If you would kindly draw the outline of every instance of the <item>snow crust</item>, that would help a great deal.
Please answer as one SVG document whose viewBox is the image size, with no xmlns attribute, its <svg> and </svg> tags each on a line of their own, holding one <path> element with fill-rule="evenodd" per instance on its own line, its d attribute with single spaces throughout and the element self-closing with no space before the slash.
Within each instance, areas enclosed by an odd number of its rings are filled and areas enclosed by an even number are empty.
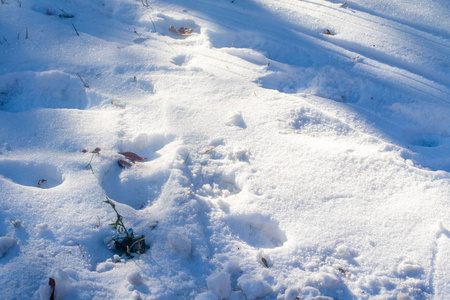
<svg viewBox="0 0 450 300">
<path fill-rule="evenodd" d="M 198 300 L 395 299 L 447 299 L 450 292 L 450 232 L 450 8 L 448 0 L 349 1 L 225 0 L 107 0 L 6 0 L 0 2 L 0 294 L 2 299 L 77 299 L 194 299 Z M 146 248 L 130 256 L 105 244 L 126 233 L 111 226 L 118 218 L 111 205 L 103 201 L 112 200 L 127 230 L 145 238 Z M 168 29 L 172 27 L 194 29 L 184 36 Z"/>
</svg>

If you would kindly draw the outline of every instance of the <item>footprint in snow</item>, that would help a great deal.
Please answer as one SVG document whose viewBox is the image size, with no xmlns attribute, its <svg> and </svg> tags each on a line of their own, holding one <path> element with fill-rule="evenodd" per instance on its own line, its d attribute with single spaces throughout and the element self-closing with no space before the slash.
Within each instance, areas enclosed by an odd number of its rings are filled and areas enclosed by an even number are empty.
<svg viewBox="0 0 450 300">
<path fill-rule="evenodd" d="M 6 179 L 20 185 L 44 189 L 49 189 L 57 186 L 63 183 L 64 179 L 62 174 L 55 166 L 43 163 L 30 162 L 14 160 L 0 160 L 0 179 Z"/>
<path fill-rule="evenodd" d="M 140 133 L 131 140 L 122 144 L 120 153 L 124 153 L 129 152 L 137 155 L 144 160 L 134 162 L 129 160 L 129 155 L 122 155 L 118 153 L 116 158 L 111 164 L 110 168 L 101 176 L 101 184 L 107 196 L 117 202 L 129 205 L 135 209 L 142 209 L 157 199 L 161 192 L 162 188 L 169 178 L 172 164 L 176 156 L 179 145 L 175 140 L 175 136 L 169 134 L 159 133 L 148 134 L 146 133 Z"/>
<path fill-rule="evenodd" d="M 255 248 L 274 248 L 282 246 L 287 240 L 285 233 L 279 228 L 278 222 L 269 216 L 256 213 L 251 214 L 233 215 L 224 219 L 231 232 L 249 245 Z"/>
<path fill-rule="evenodd" d="M 174 65 L 180 66 L 184 66 L 188 64 L 191 59 L 191 57 L 187 55 L 178 55 L 174 57 L 173 57 L 171 61 Z"/>
<path fill-rule="evenodd" d="M 228 122 L 225 124 L 229 126 L 234 126 L 239 127 L 246 130 L 247 126 L 244 120 L 241 112 L 230 112 L 228 115 Z"/>
<path fill-rule="evenodd" d="M 54 108 L 83 109 L 87 108 L 88 100 L 83 83 L 76 75 L 72 75 L 62 72 L 54 71 L 36 72 L 31 71 L 11 73 L 0 76 L 0 111 L 19 112 L 40 108 Z"/>
</svg>

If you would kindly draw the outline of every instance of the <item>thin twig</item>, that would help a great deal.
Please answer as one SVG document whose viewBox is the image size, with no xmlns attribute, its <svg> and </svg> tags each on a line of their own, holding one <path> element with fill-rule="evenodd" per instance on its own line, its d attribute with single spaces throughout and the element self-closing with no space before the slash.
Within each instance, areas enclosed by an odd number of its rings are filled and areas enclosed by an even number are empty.
<svg viewBox="0 0 450 300">
<path fill-rule="evenodd" d="M 88 169 L 90 169 L 93 174 L 95 175 L 95 174 L 92 167 L 91 163 L 95 154 L 96 153 L 93 153 L 89 162 L 86 166 L 85 168 Z"/>
<path fill-rule="evenodd" d="M 83 258 L 85 257 L 80 245 L 78 243 L 78 247 L 81 253 Z"/>
<path fill-rule="evenodd" d="M 28 27 L 26 27 L 26 39 L 28 39 Z"/>
<path fill-rule="evenodd" d="M 136 30 L 135 26 L 134 28 L 133 26 L 134 32 L 138 37 L 141 37 Z"/>
<path fill-rule="evenodd" d="M 125 226 L 122 220 L 123 220 L 123 218 L 118 212 L 115 207 L 115 204 L 111 201 L 113 200 L 109 199 L 106 195 L 106 199 L 107 199 L 105 202 L 111 205 L 111 206 L 115 212 L 117 216 L 117 219 L 115 224 L 116 228 L 115 226 L 116 229 L 118 225 L 120 231 L 120 227 L 125 233 L 127 238 L 130 238 L 129 235 L 128 231 Z"/>
<path fill-rule="evenodd" d="M 131 254 L 131 250 L 132 250 L 134 245 L 137 243 L 140 243 L 138 244 L 139 246 L 139 250 L 141 250 L 141 244 L 140 242 L 144 240 L 145 242 L 145 237 L 141 237 L 141 238 L 132 243 L 131 246 L 128 246 L 127 244 L 127 255 L 130 256 Z M 136 253 L 141 254 L 140 252 L 136 252 Z M 145 250 L 145 245 L 144 248 Z"/>
<path fill-rule="evenodd" d="M 157 32 L 155 24 L 151 16 L 150 15 L 150 19 L 154 28 L 156 34 L 156 32 Z"/>
<path fill-rule="evenodd" d="M 55 257 L 61 254 L 68 253 L 72 253 L 70 252 L 72 251 L 69 250 L 65 251 L 58 253 L 52 256 Z"/>
<path fill-rule="evenodd" d="M 77 36 L 80 36 L 74 24 L 72 22 L 72 25 L 74 29 L 76 32 Z"/>
<path fill-rule="evenodd" d="M 79 73 L 77 73 L 78 76 L 83 84 L 85 88 L 89 88 L 89 85 L 86 84 L 85 81 L 84 81 Z M 91 160 L 92 162 L 92 159 Z"/>
<path fill-rule="evenodd" d="M 47 181 L 48 180 L 42 179 L 40 179 L 38 183 L 38 188 L 41 188 L 43 183 Z"/>
</svg>

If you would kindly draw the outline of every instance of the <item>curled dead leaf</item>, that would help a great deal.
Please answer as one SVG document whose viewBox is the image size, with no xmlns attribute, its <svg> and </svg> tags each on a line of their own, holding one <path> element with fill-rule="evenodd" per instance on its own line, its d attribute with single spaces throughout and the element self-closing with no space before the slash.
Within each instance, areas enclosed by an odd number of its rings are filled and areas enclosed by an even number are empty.
<svg viewBox="0 0 450 300">
<path fill-rule="evenodd" d="M 190 35 L 194 30 L 195 29 L 185 27 L 181 27 L 177 30 L 172 24 L 169 28 L 169 31 L 173 32 L 180 35 L 187 36 L 185 35 Z"/>
<path fill-rule="evenodd" d="M 267 261 L 264 257 L 261 257 L 261 260 L 265 267 L 268 268 L 269 268 Z"/>
<path fill-rule="evenodd" d="M 111 103 L 115 106 L 117 107 L 124 108 L 125 108 L 125 105 L 117 101 L 113 100 Z"/>
<path fill-rule="evenodd" d="M 125 152 L 121 153 L 118 153 L 124 156 L 128 159 L 134 163 L 137 162 L 144 161 L 147 159 L 142 157 L 141 157 L 135 153 L 131 152 Z"/>
<path fill-rule="evenodd" d="M 55 298 L 55 291 L 56 283 L 54 279 L 53 278 L 49 278 L 49 285 L 52 291 L 50 298 L 50 300 L 54 300 Z"/>
<path fill-rule="evenodd" d="M 336 269 L 342 273 L 342 274 L 346 275 L 350 275 L 352 273 L 347 270 L 340 267 L 339 267 Z"/>
<path fill-rule="evenodd" d="M 99 153 L 101 150 L 101 148 L 97 147 L 92 151 L 90 152 L 92 153 L 99 154 Z"/>
<path fill-rule="evenodd" d="M 43 179 L 40 179 L 38 183 L 38 188 L 41 188 L 41 185 L 48 180 Z"/>
</svg>

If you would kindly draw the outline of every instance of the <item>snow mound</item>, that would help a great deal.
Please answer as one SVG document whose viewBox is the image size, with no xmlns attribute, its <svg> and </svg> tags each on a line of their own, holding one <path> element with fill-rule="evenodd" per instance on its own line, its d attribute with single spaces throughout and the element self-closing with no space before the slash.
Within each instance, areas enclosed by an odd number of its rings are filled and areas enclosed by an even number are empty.
<svg viewBox="0 0 450 300">
<path fill-rule="evenodd" d="M 222 271 L 222 272 L 217 273 L 210 275 L 207 279 L 207 283 L 208 289 L 214 293 L 220 300 L 223 299 L 227 299 L 231 293 L 230 274 L 227 273 Z"/>
<path fill-rule="evenodd" d="M 247 274 L 243 274 L 238 280 L 238 286 L 242 289 L 248 300 L 251 300 L 264 297 L 265 296 L 272 292 L 272 289 L 267 283 L 260 279 L 258 279 Z"/>
<path fill-rule="evenodd" d="M 423 270 L 421 266 L 414 262 L 410 260 L 404 260 L 398 265 L 397 269 L 397 273 L 402 276 L 414 277 L 415 276 L 419 275 Z"/>
<path fill-rule="evenodd" d="M 192 243 L 190 239 L 186 236 L 174 230 L 172 230 L 168 235 L 168 240 L 170 245 L 172 249 L 178 252 L 185 258 L 189 258 L 191 254 L 192 248 Z"/>
<path fill-rule="evenodd" d="M 59 268 L 55 268 L 51 273 L 49 277 L 53 279 L 55 284 L 54 287 L 54 299 L 59 300 L 66 299 L 68 295 L 70 295 L 72 287 L 72 280 L 66 272 Z M 39 291 L 40 299 L 45 300 L 50 299 L 52 294 L 53 290 L 48 281 L 44 281 L 46 282 L 40 286 Z"/>
<path fill-rule="evenodd" d="M 339 286 L 341 282 L 340 278 L 336 275 L 328 272 L 322 271 L 315 273 L 308 278 L 307 281 L 307 285 L 315 286 L 321 288 L 327 289 L 331 289 L 335 288 Z"/>
<path fill-rule="evenodd" d="M 239 127 L 244 129 L 247 127 L 241 112 L 229 112 L 228 117 L 228 121 L 226 124 L 229 126 L 234 126 Z"/>
</svg>

